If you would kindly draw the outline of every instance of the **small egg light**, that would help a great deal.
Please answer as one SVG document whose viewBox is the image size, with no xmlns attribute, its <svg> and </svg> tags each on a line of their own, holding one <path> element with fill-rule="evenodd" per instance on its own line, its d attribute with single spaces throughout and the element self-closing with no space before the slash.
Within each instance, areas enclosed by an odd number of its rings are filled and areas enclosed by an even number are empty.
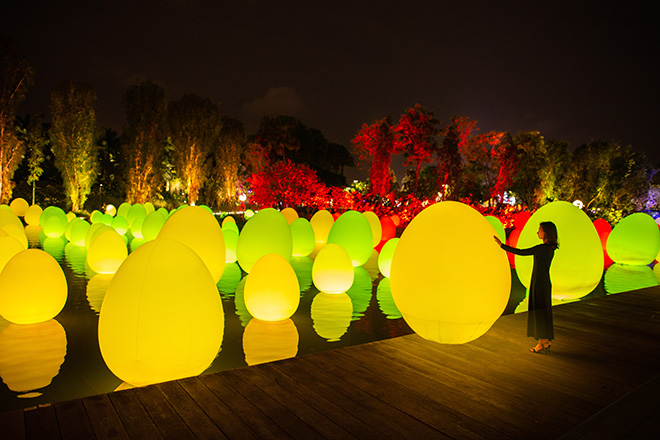
<svg viewBox="0 0 660 440">
<path fill-rule="evenodd" d="M 18 253 L 8 261 L 0 274 L 0 313 L 6 320 L 18 324 L 32 324 L 46 321 L 55 317 L 62 309 L 66 303 L 68 289 L 66 279 L 61 267 L 55 259 L 45 251 L 38 249 L 27 249 Z"/>
<path fill-rule="evenodd" d="M 247 278 L 244 291 L 244 302 L 249 313 L 255 318 L 265 321 L 279 321 L 290 318 L 297 309 L 300 301 L 300 290 L 296 275 L 288 260 L 277 254 L 267 254 L 259 259 L 254 265 Z"/>
<path fill-rule="evenodd" d="M 218 353 L 223 339 L 224 325 L 223 307 L 212 277 L 203 261 L 186 245 L 175 240 L 159 238 L 144 244 L 129 255 L 112 279 L 105 295 L 99 316 L 98 331 L 99 345 L 102 356 L 110 370 L 120 379 L 135 386 L 139 386 L 199 375 L 209 366 Z"/>
<path fill-rule="evenodd" d="M 12 200 L 10 207 L 14 214 L 19 217 L 24 217 L 26 213 L 29 208 L 28 202 L 24 199 L 19 197 Z"/>
<path fill-rule="evenodd" d="M 39 219 L 43 211 L 39 205 L 31 205 L 25 214 L 24 218 L 25 222 L 29 225 L 39 225 Z"/>
<path fill-rule="evenodd" d="M 399 238 L 393 238 L 388 240 L 382 248 L 380 253 L 378 257 L 378 267 L 380 272 L 384 277 L 389 278 L 390 275 L 391 263 Z"/>
<path fill-rule="evenodd" d="M 127 246 L 119 233 L 113 229 L 104 231 L 95 237 L 88 250 L 86 258 L 87 264 L 95 273 L 102 274 L 110 274 L 115 273 L 126 258 L 128 254 Z"/>
<path fill-rule="evenodd" d="M 397 307 L 410 327 L 423 338 L 442 343 L 460 344 L 476 339 L 487 331 L 503 312 L 508 302 L 511 282 L 510 271 L 505 254 L 493 241 L 493 227 L 477 210 L 459 202 L 445 201 L 428 206 L 410 222 L 399 240 L 391 263 L 390 278 L 391 292 Z M 477 265 L 481 260 L 489 263 L 484 265 Z"/>
<path fill-rule="evenodd" d="M 297 218 L 290 223 L 292 238 L 292 256 L 297 257 L 309 256 L 314 250 L 315 246 L 315 237 L 313 228 L 308 220 L 304 218 Z"/>
<path fill-rule="evenodd" d="M 346 211 L 334 223 L 328 235 L 327 244 L 333 243 L 341 245 L 348 253 L 351 259 L 353 266 L 360 266 L 364 264 L 372 254 L 373 248 L 373 235 L 371 227 L 368 220 L 360 213 L 356 211 Z"/>
<path fill-rule="evenodd" d="M 247 221 L 241 232 L 237 245 L 237 255 L 238 263 L 244 271 L 249 273 L 258 259 L 265 255 L 272 253 L 278 254 L 288 261 L 290 261 L 292 254 L 292 236 L 290 227 L 285 217 L 278 211 L 273 208 L 267 208 L 260 211 Z"/>
<path fill-rule="evenodd" d="M 627 216 L 620 221 L 612 230 L 607 240 L 606 249 L 609 256 L 616 263 L 634 265 L 647 265 L 653 262 L 660 250 L 660 232 L 657 225 L 651 216 L 645 213 L 638 212 Z"/>
<path fill-rule="evenodd" d="M 299 218 L 299 216 L 296 210 L 290 207 L 285 207 L 281 212 L 284 216 L 289 224 L 290 226 L 293 221 L 294 221 Z"/>
<path fill-rule="evenodd" d="M 238 242 L 239 236 L 238 232 L 232 229 L 228 228 L 226 229 L 222 229 L 223 236 L 225 244 L 226 255 L 225 262 L 228 263 L 233 263 L 237 261 L 237 257 L 236 250 Z"/>
<path fill-rule="evenodd" d="M 315 238 L 315 243 L 325 245 L 327 242 L 328 235 L 334 223 L 334 219 L 332 215 L 329 211 L 325 210 L 319 210 L 311 217 L 310 223 L 314 230 Z"/>
<path fill-rule="evenodd" d="M 346 292 L 353 284 L 354 276 L 353 266 L 350 257 L 340 244 L 328 244 L 320 250 L 314 261 L 312 269 L 312 279 L 314 284 L 319 291 L 327 293 L 338 294 Z"/>
<path fill-rule="evenodd" d="M 77 246 L 85 246 L 86 237 L 91 225 L 87 221 L 80 219 L 72 225 L 70 235 L 70 242 Z"/>
</svg>

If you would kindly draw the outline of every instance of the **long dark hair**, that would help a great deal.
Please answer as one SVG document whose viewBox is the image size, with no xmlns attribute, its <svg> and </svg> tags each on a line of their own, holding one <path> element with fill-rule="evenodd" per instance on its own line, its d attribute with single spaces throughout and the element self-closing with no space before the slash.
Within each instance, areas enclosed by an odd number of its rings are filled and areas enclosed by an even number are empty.
<svg viewBox="0 0 660 440">
<path fill-rule="evenodd" d="M 556 226 L 553 222 L 548 221 L 544 222 L 541 222 L 540 225 L 545 233 L 546 243 L 552 245 L 554 250 L 559 247 L 558 239 L 558 235 Z"/>
</svg>

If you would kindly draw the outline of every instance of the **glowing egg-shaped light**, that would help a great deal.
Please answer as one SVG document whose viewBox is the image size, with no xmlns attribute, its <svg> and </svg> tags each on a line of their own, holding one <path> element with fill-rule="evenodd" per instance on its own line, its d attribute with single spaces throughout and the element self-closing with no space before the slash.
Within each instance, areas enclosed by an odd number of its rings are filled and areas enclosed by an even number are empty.
<svg viewBox="0 0 660 440">
<path fill-rule="evenodd" d="M 108 204 L 105 209 L 105 214 L 107 214 L 113 217 L 117 214 L 117 209 L 114 205 L 110 204 Z"/>
<path fill-rule="evenodd" d="M 129 249 L 130 247 L 131 252 L 135 250 L 139 247 L 148 242 L 143 238 L 138 238 L 136 237 L 131 240 L 129 244 Z"/>
<path fill-rule="evenodd" d="M 126 214 L 126 218 L 130 227 L 132 227 L 135 220 L 139 218 L 144 219 L 147 215 L 145 206 L 139 203 L 135 203 L 137 204 L 132 205 Z"/>
<path fill-rule="evenodd" d="M 350 297 L 346 293 L 338 294 L 331 294 L 319 292 L 312 301 L 310 313 L 314 329 L 319 336 L 331 342 L 339 341 L 346 332 L 350 326 L 353 307 Z"/>
<path fill-rule="evenodd" d="M 376 296 L 379 308 L 387 319 L 398 319 L 402 317 L 396 305 L 392 296 L 389 278 L 383 278 L 378 284 Z"/>
<path fill-rule="evenodd" d="M 614 263 L 607 252 L 607 241 L 612 230 L 611 226 L 606 220 L 602 219 L 597 219 L 592 222 L 600 238 L 604 256 L 604 267 L 606 268 L 610 266 Z"/>
<path fill-rule="evenodd" d="M 278 211 L 273 208 L 267 208 L 260 211 L 251 218 L 245 225 L 239 236 L 237 247 L 237 256 L 238 262 L 243 270 L 249 273 L 257 260 L 263 256 L 271 253 L 275 253 L 280 255 L 288 261 L 290 261 L 292 253 L 292 237 L 290 227 L 285 217 Z"/>
<path fill-rule="evenodd" d="M 63 308 L 67 299 L 67 282 L 61 267 L 55 259 L 46 252 L 38 249 L 27 249 L 18 253 L 8 261 L 0 275 L 0 313 L 6 320 L 18 324 L 31 324 L 46 321 L 55 317 Z"/>
<path fill-rule="evenodd" d="M 510 234 L 505 243 L 512 247 L 517 247 L 518 242 L 522 229 L 514 229 Z M 507 257 L 509 261 L 511 268 L 515 268 L 515 255 L 511 253 L 507 253 Z"/>
<path fill-rule="evenodd" d="M 143 236 L 142 229 L 144 221 L 146 217 L 138 217 L 133 220 L 133 221 L 129 228 L 131 235 L 135 238 L 144 238 Z"/>
<path fill-rule="evenodd" d="M 281 212 L 284 216 L 289 224 L 290 224 L 295 220 L 299 218 L 299 216 L 296 210 L 290 207 L 286 207 L 288 208 L 284 208 Z"/>
<path fill-rule="evenodd" d="M 225 227 L 225 224 L 230 223 L 236 224 L 236 222 L 234 218 L 230 215 L 228 215 L 224 217 L 222 221 L 221 226 Z"/>
<path fill-rule="evenodd" d="M 657 225 L 651 216 L 645 213 L 638 212 L 627 216 L 620 221 L 613 229 L 608 238 L 606 248 L 608 254 L 615 263 L 634 265 L 648 265 L 655 259 L 660 249 L 660 233 Z"/>
<path fill-rule="evenodd" d="M 253 365 L 270 362 L 295 357 L 298 351 L 299 336 L 297 328 L 291 319 L 279 321 L 264 321 L 253 318 L 246 327 L 243 333 L 243 350 L 245 354 L 245 360 L 248 365 Z"/>
<path fill-rule="evenodd" d="M 618 263 L 611 265 L 605 272 L 604 277 L 604 287 L 607 294 L 614 294 L 641 289 L 658 285 L 658 279 L 655 274 L 653 269 L 645 265 L 627 265 Z"/>
<path fill-rule="evenodd" d="M 252 218 L 255 214 L 255 213 L 252 209 L 248 209 L 244 211 L 243 216 L 246 220 L 248 220 Z"/>
<path fill-rule="evenodd" d="M 91 225 L 86 221 L 81 219 L 72 225 L 70 235 L 70 242 L 77 246 L 85 246 L 85 241 L 86 237 Z"/>
<path fill-rule="evenodd" d="M 522 230 L 525 226 L 527 222 L 531 217 L 531 213 L 528 211 L 521 211 L 514 216 L 514 228 Z"/>
<path fill-rule="evenodd" d="M 391 291 L 397 307 L 405 320 L 414 331 L 426 339 L 444 343 L 463 343 L 477 338 L 486 332 L 503 312 L 509 299 L 510 287 L 510 271 L 505 254 L 493 241 L 493 229 L 489 222 L 478 212 L 465 204 L 447 201 L 431 205 L 418 214 L 405 229 L 396 247 L 390 268 Z M 487 261 L 485 265 L 475 265 L 480 261 Z"/>
<path fill-rule="evenodd" d="M 325 210 L 319 210 L 311 217 L 310 223 L 314 230 L 315 238 L 315 242 L 318 244 L 326 244 L 327 242 L 328 235 L 334 223 L 334 219 L 332 215 L 329 211 Z"/>
<path fill-rule="evenodd" d="M 155 239 L 141 246 L 129 255 L 112 279 L 105 295 L 99 316 L 98 331 L 100 351 L 109 369 L 121 380 L 137 386 L 198 375 L 208 367 L 216 356 L 222 343 L 224 328 L 223 306 L 212 277 L 203 261 L 187 246 L 177 241 L 168 239 Z"/>
<path fill-rule="evenodd" d="M 341 245 L 335 244 L 328 244 L 320 250 L 314 261 L 312 272 L 312 279 L 314 284 L 320 292 L 337 294 L 346 292 L 352 285 L 354 278 L 353 266 L 350 257 L 346 251 Z"/>
<path fill-rule="evenodd" d="M 125 218 L 121 216 L 118 216 L 113 218 L 110 224 L 111 227 L 121 235 L 124 235 L 129 229 L 128 222 Z"/>
<path fill-rule="evenodd" d="M 145 202 L 144 205 L 146 214 L 148 215 L 156 210 L 154 205 L 150 202 Z"/>
<path fill-rule="evenodd" d="M 364 215 L 356 211 L 346 211 L 334 223 L 328 235 L 327 244 L 333 243 L 341 245 L 348 253 L 351 259 L 353 266 L 361 266 L 368 260 L 372 253 L 373 247 L 373 236 L 371 228 L 368 221 Z"/>
<path fill-rule="evenodd" d="M 25 214 L 24 218 L 25 222 L 29 225 L 39 225 L 39 218 L 43 212 L 42 208 L 38 205 L 31 205 Z"/>
<path fill-rule="evenodd" d="M 44 234 L 48 237 L 58 237 L 64 235 L 65 230 L 68 224 L 68 220 L 64 211 L 58 208 L 59 209 L 51 211 L 45 220 L 44 219 L 43 228 Z"/>
<path fill-rule="evenodd" d="M 255 318 L 266 321 L 279 321 L 290 318 L 297 309 L 300 301 L 300 293 L 298 281 L 294 271 L 289 262 L 279 254 L 267 254 L 259 259 L 253 266 L 246 280 L 244 294 L 245 305 L 250 314 Z"/>
<path fill-rule="evenodd" d="M 141 228 L 142 236 L 145 240 L 149 241 L 155 239 L 158 235 L 163 226 L 168 218 L 158 211 L 153 211 L 145 218 Z"/>
<path fill-rule="evenodd" d="M 393 238 L 388 240 L 382 248 L 380 253 L 378 257 L 378 267 L 380 272 L 384 277 L 389 278 L 390 275 L 391 263 L 399 238 Z"/>
<path fill-rule="evenodd" d="M 128 218 L 128 213 L 132 205 L 131 204 L 127 202 L 122 202 L 124 203 L 121 203 L 117 210 L 117 212 L 116 216 L 121 216 L 125 218 Z"/>
<path fill-rule="evenodd" d="M 89 249 L 94 239 L 100 234 L 107 231 L 115 231 L 111 226 L 106 225 L 102 223 L 94 223 L 88 228 L 85 237 L 85 246 Z"/>
<path fill-rule="evenodd" d="M 114 219 L 114 217 L 108 214 L 102 214 L 100 221 L 100 222 L 105 224 L 111 227 Z"/>
<path fill-rule="evenodd" d="M 382 236 L 382 227 L 379 219 L 377 215 L 371 211 L 366 211 L 362 213 L 368 221 L 371 228 L 373 240 L 373 246 L 371 247 L 375 247 L 380 243 Z"/>
<path fill-rule="evenodd" d="M 559 300 L 571 300 L 580 298 L 591 292 L 597 285 L 602 277 L 603 267 L 603 254 L 600 239 L 591 221 L 584 212 L 569 202 L 557 201 L 546 204 L 534 213 L 527 222 L 518 240 L 517 248 L 529 248 L 542 242 L 537 235 L 540 223 L 546 221 L 551 221 L 556 225 L 558 232 L 559 247 L 555 252 L 550 270 L 553 298 Z M 515 261 L 518 278 L 525 287 L 529 288 L 532 273 L 533 263 L 533 257 L 516 256 Z"/>
<path fill-rule="evenodd" d="M 485 216 L 486 220 L 488 220 L 491 225 L 494 229 L 496 234 L 502 242 L 506 242 L 506 236 L 504 228 L 502 222 L 497 217 L 493 216 Z"/>
<path fill-rule="evenodd" d="M 89 218 L 91 223 L 93 224 L 97 223 L 101 223 L 103 218 L 103 214 L 101 211 L 97 210 L 93 210 L 90 214 Z"/>
<path fill-rule="evenodd" d="M 24 199 L 19 197 L 12 200 L 11 204 L 10 202 L 10 207 L 14 214 L 18 216 L 19 217 L 24 217 L 24 216 L 29 208 L 29 206 L 28 202 Z"/>
<path fill-rule="evenodd" d="M 384 216 L 380 219 L 382 235 L 381 241 L 386 241 L 396 236 L 396 226 L 390 216 Z"/>
<path fill-rule="evenodd" d="M 68 222 L 69 222 L 75 218 L 77 217 L 76 214 L 71 211 L 70 211 L 66 213 L 66 217 Z"/>
<path fill-rule="evenodd" d="M 23 228 L 23 224 L 19 218 L 15 215 L 11 209 L 7 209 L 3 210 L 0 210 L 0 227 L 3 226 L 12 224 Z"/>
<path fill-rule="evenodd" d="M 24 249 L 28 249 L 28 240 L 26 234 L 25 229 L 22 225 L 18 225 L 13 223 L 9 223 L 1 226 L 0 225 L 0 229 L 10 236 L 15 238 L 17 240 L 23 245 Z"/>
<path fill-rule="evenodd" d="M 225 266 L 226 256 L 224 238 L 221 228 L 214 215 L 201 206 L 192 206 L 178 211 L 168 218 L 158 234 L 158 238 L 167 238 L 177 240 L 191 248 L 204 262 L 208 268 L 215 282 L 219 281 Z"/>
<path fill-rule="evenodd" d="M 29 325 L 10 324 L 0 334 L 0 376 L 10 390 L 19 394 L 18 398 L 30 398 L 42 395 L 41 390 L 51 384 L 53 378 L 57 376 L 64 361 L 67 349 L 67 340 L 65 330 L 58 321 L 52 319 L 47 321 Z"/>
<path fill-rule="evenodd" d="M 10 259 L 14 257 L 17 254 L 25 249 L 21 243 L 13 237 L 7 235 L 3 236 L 0 236 L 0 273 Z"/>
<path fill-rule="evenodd" d="M 236 250 L 238 242 L 239 236 L 237 232 L 231 229 L 223 229 L 222 231 L 225 244 L 226 257 L 225 260 L 226 263 L 233 263 L 237 261 L 237 257 Z"/>
<path fill-rule="evenodd" d="M 292 238 L 292 255 L 296 257 L 308 256 L 314 251 L 315 245 L 315 237 L 313 228 L 308 220 L 304 218 L 298 218 L 290 223 Z"/>
<path fill-rule="evenodd" d="M 241 235 L 238 227 L 232 217 L 232 219 L 232 221 L 223 221 L 222 226 L 223 227 L 221 227 L 223 231 L 227 230 L 231 230 L 235 232 L 236 232 L 237 235 Z M 227 217 L 230 218 L 231 218 L 231 217 Z"/>
<path fill-rule="evenodd" d="M 24 230 L 25 235 L 28 241 L 28 246 L 33 247 L 38 246 L 40 236 L 43 230 L 39 225 L 31 225 L 27 224 Z"/>
<path fill-rule="evenodd" d="M 114 230 L 106 230 L 94 238 L 88 250 L 86 258 L 89 266 L 95 273 L 102 274 L 108 274 L 115 273 L 119 267 L 126 258 L 128 254 L 127 247 L 121 235 Z"/>
</svg>

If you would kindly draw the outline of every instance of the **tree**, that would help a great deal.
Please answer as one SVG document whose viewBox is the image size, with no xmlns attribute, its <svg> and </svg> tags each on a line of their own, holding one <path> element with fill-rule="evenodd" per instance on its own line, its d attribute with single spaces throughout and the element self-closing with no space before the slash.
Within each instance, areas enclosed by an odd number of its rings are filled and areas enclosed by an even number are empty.
<svg viewBox="0 0 660 440">
<path fill-rule="evenodd" d="M 490 198 L 500 202 L 504 200 L 504 192 L 511 187 L 518 167 L 518 160 L 517 149 L 509 133 L 504 133 L 499 143 L 491 150 L 491 154 L 496 160 L 498 164 L 497 176 L 490 189 Z"/>
<path fill-rule="evenodd" d="M 469 138 L 476 129 L 476 125 L 477 121 L 471 121 L 466 117 L 453 117 L 449 125 L 442 131 L 444 136 L 437 153 L 438 175 L 438 189 L 444 200 L 458 200 L 460 196 L 463 161 Z"/>
<path fill-rule="evenodd" d="M 0 203 L 7 203 L 11 200 L 13 186 L 12 179 L 15 172 L 22 159 L 25 149 L 25 143 L 18 137 L 15 126 L 16 112 L 20 103 L 24 100 L 27 91 L 33 82 L 34 76 L 34 71 L 20 47 L 11 40 L 3 38 L 0 41 Z"/>
<path fill-rule="evenodd" d="M 252 191 L 251 202 L 263 207 L 269 207 L 319 206 L 326 198 L 327 188 L 320 182 L 314 170 L 304 164 L 297 164 L 287 159 L 264 168 L 250 176 L 247 180 Z"/>
<path fill-rule="evenodd" d="M 128 88 L 123 98 L 123 104 L 126 115 L 127 125 L 124 133 L 123 152 L 126 170 L 126 188 L 127 198 L 130 203 L 144 203 L 153 199 L 162 181 L 161 164 L 164 151 L 165 138 L 163 124 L 167 109 L 167 97 L 164 89 L 151 81 L 147 80 L 136 83 Z"/>
<path fill-rule="evenodd" d="M 86 84 L 75 82 L 65 82 L 51 92 L 51 103 L 52 125 L 50 132 L 50 138 L 56 165 L 62 175 L 66 194 L 72 211 L 78 212 L 82 209 L 96 178 L 98 167 L 97 146 L 95 142 L 97 130 L 95 112 L 93 108 L 96 100 L 96 94 L 92 88 Z"/>
<path fill-rule="evenodd" d="M 183 95 L 180 100 L 171 102 L 168 109 L 169 138 L 173 146 L 173 157 L 176 170 L 183 183 L 189 204 L 195 204 L 199 196 L 199 192 L 208 178 L 209 166 L 208 158 L 215 144 L 219 141 L 221 125 L 220 117 L 217 105 L 207 99 L 203 99 L 193 94 Z"/>
<path fill-rule="evenodd" d="M 413 108 L 408 109 L 401 117 L 398 123 L 393 129 L 395 134 L 394 151 L 403 153 L 405 160 L 404 165 L 415 165 L 415 192 L 417 189 L 417 184 L 421 168 L 424 164 L 432 162 L 433 156 L 437 149 L 437 137 L 440 133 L 439 125 L 439 121 L 433 117 L 433 112 L 429 111 L 424 107 L 416 103 Z"/>
<path fill-rule="evenodd" d="M 45 158 L 43 149 L 49 142 L 48 137 L 45 132 L 43 125 L 39 117 L 30 117 L 29 114 L 25 121 L 22 121 L 24 126 L 20 128 L 21 136 L 25 143 L 28 154 L 26 158 L 28 170 L 27 184 L 32 186 L 32 204 L 35 204 L 36 188 L 36 183 L 42 175 L 44 171 L 41 165 Z"/>
<path fill-rule="evenodd" d="M 546 141 L 540 133 L 536 131 L 519 133 L 514 136 L 513 141 L 516 146 L 518 153 L 518 163 L 523 165 L 519 167 L 512 184 L 512 189 L 522 203 L 526 205 L 532 210 L 538 208 L 545 200 L 541 191 L 541 177 L 543 168 L 547 166 L 547 150 Z"/>
<path fill-rule="evenodd" d="M 235 199 L 241 163 L 241 156 L 246 147 L 246 138 L 244 124 L 239 120 L 229 116 L 222 116 L 218 143 L 214 146 L 215 172 L 215 177 L 218 184 L 218 197 L 221 202 L 228 201 Z"/>
<path fill-rule="evenodd" d="M 395 141 L 393 129 L 390 119 L 386 117 L 369 125 L 365 124 L 358 133 L 351 141 L 354 151 L 358 156 L 361 161 L 369 161 L 371 164 L 369 175 L 371 183 L 371 193 L 383 197 L 390 193 L 391 183 L 390 172 L 391 156 L 394 151 L 394 147 Z"/>
<path fill-rule="evenodd" d="M 263 118 L 256 135 L 255 141 L 264 147 L 268 152 L 269 159 L 272 161 L 287 159 L 287 155 L 290 155 L 300 149 L 301 145 L 300 140 L 300 132 L 304 126 L 299 120 L 293 117 L 280 115 L 274 116 L 267 116 Z"/>
</svg>

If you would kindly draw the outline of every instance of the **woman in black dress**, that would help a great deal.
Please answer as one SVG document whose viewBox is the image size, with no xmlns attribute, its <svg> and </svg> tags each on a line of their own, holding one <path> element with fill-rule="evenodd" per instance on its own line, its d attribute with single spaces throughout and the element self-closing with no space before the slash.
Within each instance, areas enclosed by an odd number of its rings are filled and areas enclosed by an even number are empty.
<svg viewBox="0 0 660 440">
<path fill-rule="evenodd" d="M 558 249 L 558 238 L 556 226 L 551 222 L 541 222 L 537 234 L 543 243 L 527 249 L 519 249 L 503 244 L 498 237 L 494 236 L 496 243 L 503 249 L 514 254 L 526 256 L 530 255 L 534 256 L 533 268 L 529 290 L 528 324 L 527 335 L 539 340 L 537 345 L 529 350 L 534 353 L 547 352 L 551 345 L 551 340 L 554 339 L 552 309 L 552 286 L 549 272 L 555 249 Z"/>
</svg>

